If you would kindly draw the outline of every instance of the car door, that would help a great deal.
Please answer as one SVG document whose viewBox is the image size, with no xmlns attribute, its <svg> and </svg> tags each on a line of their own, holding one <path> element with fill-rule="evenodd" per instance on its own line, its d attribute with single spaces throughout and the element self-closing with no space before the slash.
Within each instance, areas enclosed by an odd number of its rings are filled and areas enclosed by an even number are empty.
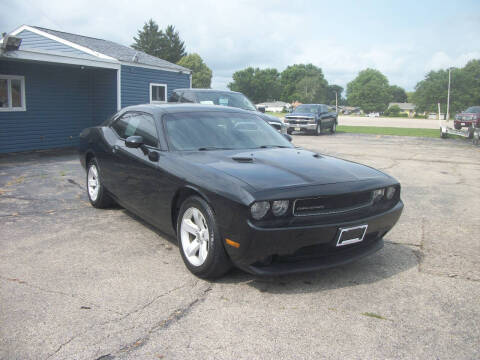
<svg viewBox="0 0 480 360">
<path fill-rule="evenodd" d="M 154 118 L 149 114 L 138 112 L 128 112 L 119 121 L 117 128 L 123 128 L 120 132 L 118 140 L 115 147 L 115 157 L 112 172 L 116 177 L 114 190 L 114 194 L 126 208 L 130 208 L 136 212 L 142 214 L 149 214 L 155 207 L 155 203 L 159 196 L 158 192 L 161 188 L 162 175 L 159 170 L 158 161 L 160 152 L 158 138 L 158 134 Z M 143 136 L 144 146 L 137 148 L 128 148 L 125 143 L 125 139 L 131 136 Z"/>
</svg>

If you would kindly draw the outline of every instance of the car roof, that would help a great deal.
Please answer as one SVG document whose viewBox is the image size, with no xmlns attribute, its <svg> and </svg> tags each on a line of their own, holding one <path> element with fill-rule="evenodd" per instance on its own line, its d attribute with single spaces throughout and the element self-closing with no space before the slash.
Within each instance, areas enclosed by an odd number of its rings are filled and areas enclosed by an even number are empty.
<svg viewBox="0 0 480 360">
<path fill-rule="evenodd" d="M 182 91 L 201 92 L 214 92 L 219 93 L 217 92 L 224 93 L 231 93 L 242 94 L 239 92 L 227 90 L 221 90 L 202 88 L 179 88 L 174 90 L 175 91 Z"/>
<path fill-rule="evenodd" d="M 252 111 L 249 111 L 238 108 L 224 106 L 218 105 L 211 105 L 191 103 L 173 103 L 169 104 L 167 103 L 165 104 L 143 104 L 130 106 L 123 109 L 122 108 L 122 112 L 129 111 L 137 111 L 150 113 L 155 114 L 160 116 L 166 113 L 174 113 L 197 112 L 224 112 L 241 113 L 252 114 Z"/>
</svg>

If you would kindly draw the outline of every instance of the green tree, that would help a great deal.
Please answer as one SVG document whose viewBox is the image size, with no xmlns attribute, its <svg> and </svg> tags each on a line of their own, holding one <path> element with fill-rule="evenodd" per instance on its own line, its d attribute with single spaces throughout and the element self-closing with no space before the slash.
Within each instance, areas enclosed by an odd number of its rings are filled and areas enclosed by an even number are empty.
<svg viewBox="0 0 480 360">
<path fill-rule="evenodd" d="M 314 75 L 312 76 L 306 76 L 302 78 L 296 83 L 295 90 L 290 97 L 303 103 L 327 103 L 327 88 L 328 84 L 326 80 L 322 76 L 318 75 Z"/>
<path fill-rule="evenodd" d="M 337 97 L 338 105 L 344 105 L 344 100 L 342 96 L 343 90 L 345 90 L 341 86 L 331 84 L 333 85 L 328 85 L 327 90 L 327 100 L 326 104 L 332 105 L 336 105 L 335 104 L 336 99 L 335 98 L 337 93 Z"/>
<path fill-rule="evenodd" d="M 480 60 L 471 60 L 462 68 L 451 68 L 450 114 L 453 114 L 466 109 L 467 107 L 480 104 Z M 423 80 L 417 83 L 413 97 L 413 101 L 416 105 L 417 111 L 428 111 L 437 112 L 437 104 L 440 103 L 442 112 L 446 112 L 448 85 L 448 69 L 443 69 L 436 71 L 429 71 Z"/>
<path fill-rule="evenodd" d="M 245 69 L 235 72 L 232 77 L 234 82 L 228 83 L 229 90 L 241 92 L 256 103 L 267 101 L 275 100 L 279 99 L 281 91 L 280 76 L 279 72 L 275 69 L 271 68 L 263 69 L 249 67 Z"/>
<path fill-rule="evenodd" d="M 149 21 L 145 23 L 142 30 L 138 30 L 137 37 L 133 38 L 135 42 L 132 46 L 132 48 L 173 63 L 177 63 L 182 57 L 186 55 L 184 43 L 180 38 L 179 34 L 173 25 L 168 25 L 165 31 L 159 29 L 158 25 L 152 18 Z"/>
<path fill-rule="evenodd" d="M 317 100 L 319 96 L 323 96 L 322 101 L 325 103 L 327 94 L 326 88 L 328 84 L 326 81 L 322 70 L 312 64 L 295 64 L 287 67 L 281 74 L 281 86 L 282 90 L 281 95 L 281 100 L 288 102 L 292 102 L 297 100 L 303 102 L 300 98 L 310 98 L 313 90 L 317 95 Z M 309 79 L 302 80 L 307 77 Z"/>
<path fill-rule="evenodd" d="M 192 70 L 192 88 L 211 88 L 212 71 L 203 61 L 201 57 L 197 53 L 193 53 L 183 57 L 177 64 Z"/>
<path fill-rule="evenodd" d="M 389 82 L 387 78 L 382 73 L 377 70 L 368 68 L 360 72 L 354 80 L 347 84 L 347 101 L 350 106 L 355 106 L 359 107 L 366 112 L 382 112 L 386 109 L 391 98 Z"/>
<path fill-rule="evenodd" d="M 407 98 L 407 94 L 404 89 L 396 85 L 391 85 L 390 88 L 391 102 L 396 102 L 403 103 L 407 102 L 408 96 Z"/>
<path fill-rule="evenodd" d="M 384 112 L 384 115 L 389 116 L 395 117 L 399 115 L 401 111 L 400 107 L 398 105 L 394 105 L 390 107 Z"/>
</svg>

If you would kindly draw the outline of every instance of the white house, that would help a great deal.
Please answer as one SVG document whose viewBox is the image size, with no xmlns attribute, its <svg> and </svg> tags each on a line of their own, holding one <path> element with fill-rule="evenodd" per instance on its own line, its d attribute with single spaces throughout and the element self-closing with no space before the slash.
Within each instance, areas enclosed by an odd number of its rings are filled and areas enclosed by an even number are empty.
<svg viewBox="0 0 480 360">
<path fill-rule="evenodd" d="M 289 109 L 291 108 L 291 104 L 285 102 L 279 101 L 275 101 L 273 102 L 268 102 L 260 103 L 256 105 L 257 109 L 260 107 L 264 107 L 266 111 L 273 112 L 281 112 L 285 110 L 285 109 Z"/>
</svg>

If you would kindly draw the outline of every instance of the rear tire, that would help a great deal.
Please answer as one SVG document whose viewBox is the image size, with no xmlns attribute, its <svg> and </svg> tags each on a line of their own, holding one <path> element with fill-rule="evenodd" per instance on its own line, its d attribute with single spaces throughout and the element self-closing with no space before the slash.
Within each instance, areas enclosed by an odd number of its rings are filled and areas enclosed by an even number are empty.
<svg viewBox="0 0 480 360">
<path fill-rule="evenodd" d="M 216 223 L 216 218 L 210 205 L 202 198 L 198 196 L 191 196 L 182 203 L 177 220 L 177 237 L 179 249 L 183 260 L 190 272 L 199 277 L 212 279 L 220 277 L 228 272 L 232 266 L 231 262 L 225 250 L 221 236 Z"/>
<path fill-rule="evenodd" d="M 336 131 L 336 121 L 334 121 L 332 126 L 330 130 L 330 131 L 333 135 Z"/>
<path fill-rule="evenodd" d="M 89 160 L 87 167 L 87 174 L 86 179 L 87 191 L 87 195 L 92 206 L 96 208 L 105 208 L 110 207 L 113 203 L 112 199 L 107 192 L 102 182 L 102 178 L 100 172 L 98 164 L 95 158 Z"/>
</svg>

